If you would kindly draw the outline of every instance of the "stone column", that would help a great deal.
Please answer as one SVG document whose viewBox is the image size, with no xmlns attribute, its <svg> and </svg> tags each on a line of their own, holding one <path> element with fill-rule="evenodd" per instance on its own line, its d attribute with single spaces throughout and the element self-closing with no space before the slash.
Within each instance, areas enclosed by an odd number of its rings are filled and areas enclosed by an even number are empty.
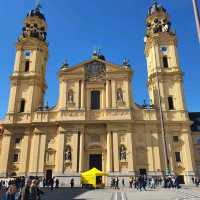
<svg viewBox="0 0 200 200">
<path fill-rule="evenodd" d="M 119 145 L 118 136 L 117 132 L 113 132 L 113 156 L 114 160 L 113 158 L 114 164 L 114 172 L 119 172 Z"/>
<path fill-rule="evenodd" d="M 7 131 L 5 129 L 2 141 L 2 151 L 0 159 L 0 176 L 5 177 L 7 176 L 8 170 L 9 158 L 10 150 L 11 138 L 11 134 Z"/>
<path fill-rule="evenodd" d="M 129 172 L 133 172 L 134 171 L 134 167 L 133 152 L 133 139 L 131 131 L 129 134 L 128 132 L 128 170 Z"/>
<path fill-rule="evenodd" d="M 112 108 L 116 108 L 116 84 L 115 80 L 113 80 L 111 81 L 112 93 Z"/>
<path fill-rule="evenodd" d="M 84 158 L 85 160 L 84 155 L 84 134 L 85 136 L 84 130 L 82 130 L 80 136 L 80 145 L 79 160 L 79 172 L 85 171 L 84 170 Z"/>
<path fill-rule="evenodd" d="M 39 145 L 40 137 L 39 132 L 34 132 L 34 134 L 32 140 L 31 146 L 30 159 L 30 164 L 29 169 L 30 175 L 36 176 L 38 171 L 38 161 Z"/>
<path fill-rule="evenodd" d="M 56 160 L 56 175 L 61 175 L 63 174 L 64 160 L 64 148 L 65 136 L 63 131 L 60 131 L 58 135 L 56 136 L 58 137 L 57 140 L 57 145 Z"/>
<path fill-rule="evenodd" d="M 20 172 L 21 176 L 26 176 L 28 163 L 28 159 L 29 147 L 29 137 L 28 133 L 26 133 L 23 138 L 23 146 L 21 154 L 21 160 L 22 164 L 21 162 Z"/>
<path fill-rule="evenodd" d="M 113 171 L 113 163 L 112 150 L 113 152 L 112 143 L 112 135 L 110 131 L 108 132 L 107 133 L 107 171 L 108 173 Z"/>
<path fill-rule="evenodd" d="M 45 159 L 46 143 L 46 134 L 42 134 L 40 137 L 40 149 L 39 156 L 38 171 L 38 175 L 40 176 L 44 176 L 44 163 Z"/>
<path fill-rule="evenodd" d="M 84 109 L 85 107 L 85 84 L 83 79 L 81 82 L 81 109 Z"/>
<path fill-rule="evenodd" d="M 17 100 L 17 82 L 13 80 L 11 83 L 10 95 L 9 100 L 8 113 L 11 113 L 18 112 L 18 105 L 17 105 L 19 102 L 19 100 Z"/>
<path fill-rule="evenodd" d="M 110 106 L 110 81 L 108 80 L 106 80 L 106 108 L 109 108 Z"/>
</svg>

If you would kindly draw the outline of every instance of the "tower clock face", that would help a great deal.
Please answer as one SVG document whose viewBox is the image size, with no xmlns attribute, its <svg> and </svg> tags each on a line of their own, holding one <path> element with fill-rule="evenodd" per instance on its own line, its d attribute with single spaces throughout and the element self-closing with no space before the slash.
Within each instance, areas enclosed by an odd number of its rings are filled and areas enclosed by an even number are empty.
<svg viewBox="0 0 200 200">
<path fill-rule="evenodd" d="M 169 49 L 165 46 L 161 46 L 160 48 L 161 52 L 167 52 L 168 50 Z"/>
<path fill-rule="evenodd" d="M 31 55 L 31 51 L 29 50 L 25 50 L 24 52 L 24 56 L 25 58 L 29 58 Z"/>
<path fill-rule="evenodd" d="M 162 53 L 162 54 L 167 55 L 168 51 L 168 47 L 166 46 L 162 46 L 161 45 L 160 50 Z"/>
</svg>

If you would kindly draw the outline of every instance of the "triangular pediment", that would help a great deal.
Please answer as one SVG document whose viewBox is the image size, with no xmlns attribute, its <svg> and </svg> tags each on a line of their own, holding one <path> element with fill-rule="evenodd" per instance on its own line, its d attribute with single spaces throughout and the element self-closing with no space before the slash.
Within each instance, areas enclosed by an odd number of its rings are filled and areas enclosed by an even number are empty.
<svg viewBox="0 0 200 200">
<path fill-rule="evenodd" d="M 97 73 L 103 70 L 105 70 L 105 73 L 124 72 L 125 68 L 119 65 L 113 64 L 107 61 L 106 61 L 99 59 L 92 59 L 83 62 L 71 67 L 63 69 L 63 71 L 67 71 L 67 74 L 78 74 L 90 72 L 91 73 Z"/>
</svg>

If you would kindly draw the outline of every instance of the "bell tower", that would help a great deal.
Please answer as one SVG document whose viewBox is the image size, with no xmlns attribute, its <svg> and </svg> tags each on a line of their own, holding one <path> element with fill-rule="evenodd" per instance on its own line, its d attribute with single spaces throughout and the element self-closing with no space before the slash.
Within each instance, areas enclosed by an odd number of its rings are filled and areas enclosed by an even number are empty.
<svg viewBox="0 0 200 200">
<path fill-rule="evenodd" d="M 10 78 L 11 82 L 10 98 L 9 100 L 8 113 L 30 113 L 36 111 L 41 104 L 43 104 L 43 97 L 46 89 L 45 78 L 46 66 L 48 58 L 48 45 L 46 40 L 47 32 L 47 27 L 46 20 L 43 14 L 41 13 L 39 4 L 35 9 L 31 10 L 27 15 L 24 22 L 24 26 L 21 34 L 16 44 L 16 55 L 13 73 Z"/>
<path fill-rule="evenodd" d="M 161 104 L 163 111 L 174 110 L 178 111 L 182 111 L 186 110 L 183 89 L 183 74 L 180 68 L 178 56 L 177 51 L 177 43 L 176 34 L 172 31 L 169 16 L 166 10 L 160 5 L 156 1 L 155 0 L 149 10 L 146 22 L 145 50 L 147 62 L 148 70 L 148 86 L 150 99 L 152 104 L 158 106 L 158 94 L 161 99 Z"/>
</svg>

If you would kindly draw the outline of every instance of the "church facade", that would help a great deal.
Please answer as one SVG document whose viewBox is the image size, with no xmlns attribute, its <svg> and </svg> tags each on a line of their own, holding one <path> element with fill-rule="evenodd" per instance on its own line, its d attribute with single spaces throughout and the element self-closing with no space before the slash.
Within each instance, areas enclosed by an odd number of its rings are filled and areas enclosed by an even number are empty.
<svg viewBox="0 0 200 200">
<path fill-rule="evenodd" d="M 145 174 L 152 176 L 159 176 L 166 173 L 180 176 L 187 184 L 195 173 L 195 165 L 193 155 L 193 147 L 190 127 L 191 123 L 185 106 L 183 83 L 183 74 L 180 67 L 177 51 L 177 41 L 176 34 L 172 31 L 168 13 L 162 6 L 155 3 L 150 7 L 146 21 L 145 54 L 147 61 L 148 77 L 147 81 L 151 106 L 140 106 L 135 103 L 132 93 L 131 84 L 134 72 L 126 59 L 121 66 L 108 62 L 100 52 L 94 52 L 92 58 L 73 67 L 69 67 L 66 62 L 59 71 L 59 95 L 57 105 L 51 108 L 44 105 L 43 98 L 47 87 L 45 81 L 46 64 L 48 60 L 47 27 L 46 19 L 38 7 L 29 12 L 25 19 L 23 30 L 16 44 L 16 57 L 13 72 L 10 78 L 11 85 L 8 111 L 3 122 L 4 130 L 0 137 L 0 177 L 15 176 L 36 176 L 73 177 L 78 181 L 80 173 L 94 167 L 110 174 L 125 177 L 132 175 Z"/>
</svg>

